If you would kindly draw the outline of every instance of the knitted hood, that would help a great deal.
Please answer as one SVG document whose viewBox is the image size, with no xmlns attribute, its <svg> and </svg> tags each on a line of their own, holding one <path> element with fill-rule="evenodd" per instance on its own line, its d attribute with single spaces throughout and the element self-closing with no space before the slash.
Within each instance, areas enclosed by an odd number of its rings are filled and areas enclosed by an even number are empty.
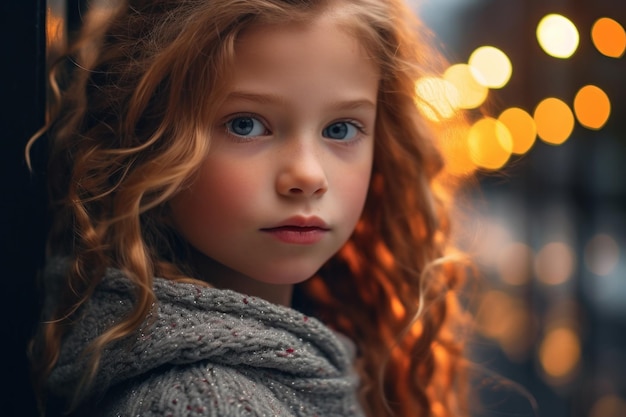
<svg viewBox="0 0 626 417">
<path fill-rule="evenodd" d="M 250 413 L 227 415 L 314 415 L 333 416 L 362 415 L 356 400 L 357 380 L 352 370 L 353 353 L 348 343 L 317 320 L 291 309 L 231 291 L 209 288 L 154 278 L 154 290 L 158 300 L 147 320 L 135 334 L 108 347 L 103 351 L 100 366 L 91 389 L 81 395 L 81 399 L 99 400 L 105 403 L 119 394 L 126 397 L 123 403 L 134 404 L 134 415 L 188 415 L 191 409 L 198 415 L 226 415 L 210 412 L 212 408 L 224 408 L 222 402 L 240 402 L 237 407 Z M 132 309 L 133 285 L 120 271 L 110 269 L 90 300 L 82 308 L 79 321 L 65 337 L 59 359 L 48 381 L 49 390 L 56 396 L 70 398 L 80 386 L 87 362 L 81 355 L 84 348 L 114 323 L 118 322 Z M 159 398 L 153 398 L 156 384 L 162 392 Z M 252 391 L 242 397 L 241 392 L 246 386 Z M 164 395 L 173 396 L 169 402 L 163 399 Z M 141 414 L 144 409 L 153 411 Z"/>
</svg>

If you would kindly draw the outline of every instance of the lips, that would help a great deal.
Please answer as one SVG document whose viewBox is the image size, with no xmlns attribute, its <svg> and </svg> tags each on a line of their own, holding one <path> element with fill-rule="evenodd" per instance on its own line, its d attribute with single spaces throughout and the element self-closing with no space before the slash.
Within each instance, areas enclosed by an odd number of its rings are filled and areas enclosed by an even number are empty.
<svg viewBox="0 0 626 417">
<path fill-rule="evenodd" d="M 321 219 L 317 217 L 308 217 L 296 216 L 287 219 L 269 228 L 262 228 L 261 231 L 267 233 L 281 242 L 293 244 L 312 244 L 321 240 L 330 230 L 329 226 Z"/>
<path fill-rule="evenodd" d="M 313 228 L 327 230 L 329 230 L 329 226 L 321 219 L 318 217 L 313 216 L 313 217 L 294 216 L 287 219 L 271 227 L 262 229 L 263 230 L 268 230 L 282 228 L 300 228 L 304 229 Z"/>
</svg>

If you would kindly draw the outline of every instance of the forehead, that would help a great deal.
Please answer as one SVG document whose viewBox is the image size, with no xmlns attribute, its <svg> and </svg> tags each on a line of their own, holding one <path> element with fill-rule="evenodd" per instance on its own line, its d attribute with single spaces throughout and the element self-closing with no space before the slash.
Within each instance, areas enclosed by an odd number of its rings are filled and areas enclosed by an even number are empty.
<svg viewBox="0 0 626 417">
<path fill-rule="evenodd" d="M 343 78 L 343 82 L 371 80 L 377 82 L 380 76 L 378 67 L 358 39 L 343 26 L 344 19 L 337 19 L 334 15 L 323 14 L 306 22 L 292 22 L 280 24 L 255 24 L 241 33 L 235 45 L 234 74 L 235 80 L 259 78 L 292 80 L 319 76 L 328 78 L 329 83 L 332 79 Z"/>
</svg>

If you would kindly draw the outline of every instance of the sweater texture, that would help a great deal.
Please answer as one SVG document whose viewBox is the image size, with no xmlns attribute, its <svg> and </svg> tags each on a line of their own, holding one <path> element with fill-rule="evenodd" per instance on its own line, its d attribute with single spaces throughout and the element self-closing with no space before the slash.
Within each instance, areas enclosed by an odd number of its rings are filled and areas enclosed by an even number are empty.
<svg viewBox="0 0 626 417">
<path fill-rule="evenodd" d="M 88 415 L 115 416 L 315 416 L 323 417 L 363 415 L 356 396 L 358 381 L 352 367 L 354 356 L 352 344 L 314 318 L 306 316 L 294 310 L 235 292 L 175 282 L 159 278 L 154 278 L 154 290 L 158 300 L 147 319 L 136 333 L 107 347 L 102 354 L 100 365 L 93 383 L 86 389 L 81 379 L 88 363 L 82 354 L 85 347 L 113 324 L 120 321 L 131 309 L 133 301 L 133 285 L 120 271 L 110 269 L 90 300 L 81 308 L 79 320 L 63 340 L 59 359 L 48 380 L 49 392 L 56 397 L 69 398 L 81 388 L 80 409 L 89 409 Z"/>
</svg>

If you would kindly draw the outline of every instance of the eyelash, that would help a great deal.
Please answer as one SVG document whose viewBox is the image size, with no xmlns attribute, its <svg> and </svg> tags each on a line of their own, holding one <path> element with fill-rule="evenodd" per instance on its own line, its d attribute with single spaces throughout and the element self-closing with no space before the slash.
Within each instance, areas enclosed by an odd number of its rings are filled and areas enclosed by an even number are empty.
<svg viewBox="0 0 626 417">
<path fill-rule="evenodd" d="M 347 123 L 350 123 L 354 125 L 359 130 L 363 133 L 365 134 L 366 133 L 364 125 L 358 121 L 354 119 L 342 119 L 344 120 L 339 120 L 332 123 L 336 123 L 341 122 Z"/>
<path fill-rule="evenodd" d="M 256 119 L 261 122 L 267 131 L 269 132 L 268 135 L 273 132 L 267 127 L 267 122 L 262 117 L 257 114 L 253 113 L 239 113 L 228 116 L 228 117 L 223 124 L 226 133 L 233 141 L 245 143 L 250 141 L 259 136 L 254 136 L 246 137 L 235 134 L 229 131 L 228 126 L 229 123 L 238 118 L 252 118 Z"/>
<path fill-rule="evenodd" d="M 327 139 L 339 146 L 349 147 L 357 144 L 363 140 L 368 134 L 366 127 L 360 122 L 354 119 L 340 119 L 330 122 L 324 129 L 336 123 L 346 123 L 350 124 L 356 128 L 359 133 L 352 138 L 344 141 L 340 140 Z"/>
<path fill-rule="evenodd" d="M 338 120 L 331 123 L 331 124 L 338 123 L 348 123 L 354 125 L 361 134 L 366 135 L 368 134 L 364 125 L 358 121 L 353 119 L 344 119 L 342 120 Z"/>
<path fill-rule="evenodd" d="M 228 128 L 227 124 L 238 118 L 250 117 L 259 120 L 268 131 L 268 135 L 272 135 L 272 131 L 268 128 L 265 120 L 257 114 L 253 113 L 237 113 L 239 114 L 230 115 L 223 124 L 227 135 L 231 137 L 232 140 L 239 142 L 249 142 L 254 138 L 259 136 L 247 137 L 241 136 L 231 133 Z M 336 142 L 346 146 L 354 144 L 360 141 L 363 137 L 363 135 L 367 135 L 368 133 L 364 125 L 355 119 L 340 119 L 330 122 L 324 129 L 333 124 L 340 123 L 348 123 L 354 126 L 354 127 L 361 133 L 354 138 L 346 141 L 334 140 Z"/>
</svg>

